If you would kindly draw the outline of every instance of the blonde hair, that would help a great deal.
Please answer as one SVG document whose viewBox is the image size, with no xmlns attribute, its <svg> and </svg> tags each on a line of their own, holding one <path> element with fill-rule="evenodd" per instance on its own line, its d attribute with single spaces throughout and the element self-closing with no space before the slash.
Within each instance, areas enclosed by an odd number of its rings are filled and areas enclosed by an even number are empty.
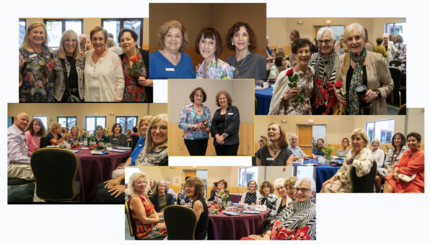
<svg viewBox="0 0 430 245">
<path fill-rule="evenodd" d="M 367 147 L 367 145 L 369 142 L 369 138 L 365 130 L 361 128 L 358 128 L 356 129 L 352 132 L 350 138 L 351 136 L 351 140 L 352 142 L 352 137 L 358 134 L 362 137 L 364 142 L 363 147 Z"/>
<path fill-rule="evenodd" d="M 62 128 L 60 123 L 56 122 L 54 122 L 51 126 L 50 132 L 54 134 L 56 134 L 55 130 L 59 128 Z"/>
<path fill-rule="evenodd" d="M 275 191 L 278 186 L 282 186 L 283 188 L 285 179 L 283 178 L 279 178 L 275 180 L 274 183 L 274 185 Z"/>
<path fill-rule="evenodd" d="M 73 52 L 73 58 L 76 60 L 78 60 L 82 58 L 79 48 L 79 40 L 78 36 L 76 32 L 72 30 L 68 30 L 64 32 L 61 38 L 59 47 L 58 52 L 58 58 L 62 59 L 66 59 L 66 54 L 64 46 L 64 43 L 67 38 L 71 38 L 73 35 L 76 39 L 76 46 L 74 51 Z"/>
<path fill-rule="evenodd" d="M 150 124 L 151 122 L 152 121 L 154 117 L 150 115 L 149 115 L 142 117 L 140 120 L 138 125 L 139 129 L 139 131 L 138 129 L 140 135 L 142 136 L 141 132 L 140 131 L 141 124 L 145 121 L 148 121 Z M 149 127 L 148 128 L 149 130 Z"/>
<path fill-rule="evenodd" d="M 45 39 L 42 44 L 42 46 L 47 46 L 48 44 L 48 35 L 45 24 L 41 22 L 34 22 L 28 26 L 24 37 L 23 42 L 20 47 L 21 48 L 25 49 L 31 47 L 31 43 L 28 37 L 29 33 L 35 28 L 42 26 L 44 29 L 45 35 Z"/>
<path fill-rule="evenodd" d="M 72 132 L 75 127 L 77 130 L 77 135 L 79 138 L 80 134 L 79 127 L 76 125 L 72 126 L 72 128 L 70 130 L 71 135 L 72 133 L 72 139 L 73 137 L 73 133 Z"/>
<path fill-rule="evenodd" d="M 293 188 L 295 184 L 298 179 L 297 177 L 293 176 L 292 176 L 288 178 L 284 181 L 283 186 L 284 184 L 284 188 L 287 188 L 289 186 L 293 186 Z"/>
<path fill-rule="evenodd" d="M 185 27 L 180 22 L 175 20 L 171 20 L 171 21 L 166 22 L 161 26 L 159 31 L 157 35 L 158 37 L 158 47 L 163 51 L 165 47 L 164 42 L 165 37 L 170 29 L 172 28 L 176 28 L 180 29 L 182 36 L 182 44 L 178 51 L 183 52 L 187 49 L 189 41 L 188 40 L 188 35 L 187 35 Z"/>
<path fill-rule="evenodd" d="M 139 178 L 143 177 L 146 182 L 148 180 L 147 175 L 142 172 L 136 172 L 132 174 L 129 180 L 128 184 L 130 195 L 133 195 L 135 192 L 134 186 L 134 182 L 136 182 Z M 149 184 L 148 182 L 144 191 L 144 194 L 145 196 L 149 188 Z"/>
<path fill-rule="evenodd" d="M 168 118 L 167 114 L 159 114 L 161 115 L 157 115 L 150 123 L 148 127 L 148 131 L 150 131 L 153 125 L 161 121 L 162 121 L 166 122 L 166 126 L 167 126 Z M 155 144 L 152 138 L 151 133 L 147 133 L 146 139 L 145 142 L 144 151 L 148 151 L 154 148 L 155 146 Z M 168 145 L 168 140 L 166 137 L 166 141 L 160 145 L 158 146 L 161 147 L 167 147 Z"/>
</svg>

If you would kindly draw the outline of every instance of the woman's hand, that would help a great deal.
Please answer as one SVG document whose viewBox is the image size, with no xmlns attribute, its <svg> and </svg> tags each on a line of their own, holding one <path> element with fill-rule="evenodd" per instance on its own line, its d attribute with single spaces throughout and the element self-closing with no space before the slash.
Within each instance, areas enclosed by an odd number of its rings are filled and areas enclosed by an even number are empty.
<svg viewBox="0 0 430 245">
<path fill-rule="evenodd" d="M 255 235 L 250 235 L 249 237 L 254 240 L 263 240 L 263 238 L 259 236 Z"/>
<path fill-rule="evenodd" d="M 189 128 L 190 131 L 196 130 L 198 127 L 198 125 L 190 125 Z"/>
<path fill-rule="evenodd" d="M 141 86 L 145 86 L 143 87 L 147 86 L 147 82 L 145 77 L 141 76 L 140 75 L 138 79 L 138 84 Z"/>
<path fill-rule="evenodd" d="M 111 196 L 114 196 L 114 194 L 116 199 L 120 194 L 121 194 L 125 192 L 125 185 L 117 185 L 113 187 L 108 191 L 109 193 L 112 192 Z"/>
<path fill-rule="evenodd" d="M 283 98 L 286 102 L 287 101 L 293 98 L 297 95 L 298 95 L 298 89 L 296 88 L 291 88 L 288 92 L 288 93 L 283 96 Z"/>
<path fill-rule="evenodd" d="M 365 98 L 364 96 L 364 101 L 367 103 L 371 102 L 373 100 L 378 97 L 378 94 L 375 92 L 371 90 L 368 90 L 366 93 Z"/>
<path fill-rule="evenodd" d="M 399 180 L 399 176 L 398 172 L 394 171 L 392 174 L 392 179 L 397 180 Z"/>
<path fill-rule="evenodd" d="M 209 128 L 206 126 L 201 126 L 197 129 L 200 131 L 205 132 L 209 132 Z"/>
<path fill-rule="evenodd" d="M 113 187 L 114 186 L 119 185 L 121 181 L 120 181 L 116 179 L 113 179 L 103 182 L 106 183 L 105 188 L 109 188 L 109 189 Z"/>
<path fill-rule="evenodd" d="M 166 228 L 164 224 L 162 223 L 157 223 L 156 226 L 158 229 L 159 230 L 161 231 L 165 229 Z"/>
<path fill-rule="evenodd" d="M 116 169 L 116 170 L 119 169 L 126 169 L 124 167 L 118 166 Z"/>
<path fill-rule="evenodd" d="M 324 182 L 322 186 L 322 189 L 325 185 L 329 184 L 329 185 L 331 188 L 334 181 L 333 178 L 330 178 L 330 179 Z"/>
<path fill-rule="evenodd" d="M 115 99 L 115 102 L 122 102 L 122 100 L 119 100 Z"/>
<path fill-rule="evenodd" d="M 346 164 L 349 165 L 351 165 L 354 159 L 354 158 L 351 157 L 350 159 L 346 160 Z M 351 163 L 350 164 L 350 162 L 351 162 Z"/>
<path fill-rule="evenodd" d="M 339 102 L 344 105 L 348 105 L 347 104 L 346 98 L 342 96 L 338 93 L 336 93 L 336 96 Z"/>
<path fill-rule="evenodd" d="M 387 165 L 387 170 L 388 174 L 392 174 L 393 172 L 393 171 L 389 165 Z"/>
</svg>

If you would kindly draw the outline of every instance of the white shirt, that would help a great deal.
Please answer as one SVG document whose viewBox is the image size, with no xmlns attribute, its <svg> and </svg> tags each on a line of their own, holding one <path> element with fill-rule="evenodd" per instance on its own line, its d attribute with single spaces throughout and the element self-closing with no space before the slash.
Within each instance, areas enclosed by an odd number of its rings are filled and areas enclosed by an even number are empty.
<svg viewBox="0 0 430 245">
<path fill-rule="evenodd" d="M 123 54 L 123 50 L 119 47 L 118 46 L 114 46 L 110 48 L 109 49 L 109 50 L 117 54 L 118 55 L 119 55 Z"/>
<path fill-rule="evenodd" d="M 382 168 L 384 164 L 384 158 L 385 156 L 383 150 L 382 150 L 378 148 L 374 153 L 372 150 L 373 154 L 374 161 L 376 161 L 377 165 L 378 168 Z"/>
<path fill-rule="evenodd" d="M 95 49 L 93 49 L 85 53 L 84 58 L 85 67 L 84 74 L 85 79 L 84 86 L 84 97 L 86 102 L 90 101 L 97 102 L 113 102 L 116 100 L 122 100 L 124 91 L 125 84 L 121 61 L 118 55 L 111 51 L 107 51 L 104 57 L 100 58 L 95 65 L 92 59 L 92 55 Z"/>
</svg>

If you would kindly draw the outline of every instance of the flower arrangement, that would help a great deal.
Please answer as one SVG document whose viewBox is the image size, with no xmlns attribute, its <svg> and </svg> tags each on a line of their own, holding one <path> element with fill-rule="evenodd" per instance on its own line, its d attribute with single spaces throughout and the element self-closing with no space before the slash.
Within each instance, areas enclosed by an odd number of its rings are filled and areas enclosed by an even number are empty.
<svg viewBox="0 0 430 245">
<path fill-rule="evenodd" d="M 77 148 L 78 146 L 79 145 L 75 143 L 71 145 L 71 148 Z"/>
<path fill-rule="evenodd" d="M 228 200 L 229 196 L 229 194 L 224 192 L 225 191 L 220 191 L 219 193 L 221 197 L 221 208 L 225 208 L 227 200 Z"/>
<path fill-rule="evenodd" d="M 345 95 L 342 91 L 342 81 L 338 80 L 340 81 L 337 81 L 334 85 L 335 88 L 339 90 L 338 94 L 344 98 L 346 97 L 346 93 Z M 340 109 L 342 112 L 343 108 L 343 104 L 340 105 Z M 349 109 L 347 106 L 346 110 L 349 114 Z"/>
<path fill-rule="evenodd" d="M 299 78 L 297 74 L 295 74 L 293 69 L 289 69 L 288 71 L 287 69 L 286 76 L 287 76 L 289 81 L 288 86 L 291 88 L 297 88 L 298 86 Z M 299 102 L 300 105 L 303 112 L 303 103 L 304 99 L 303 95 L 299 94 L 295 96 L 295 101 Z"/>
<path fill-rule="evenodd" d="M 217 204 L 216 204 L 209 209 L 211 215 L 215 215 L 219 213 L 221 210 L 222 212 L 222 208 Z"/>
<path fill-rule="evenodd" d="M 327 146 L 322 148 L 322 152 L 324 153 L 326 161 L 329 161 L 327 162 L 331 161 L 331 155 L 334 151 L 334 148 L 328 144 Z"/>
</svg>

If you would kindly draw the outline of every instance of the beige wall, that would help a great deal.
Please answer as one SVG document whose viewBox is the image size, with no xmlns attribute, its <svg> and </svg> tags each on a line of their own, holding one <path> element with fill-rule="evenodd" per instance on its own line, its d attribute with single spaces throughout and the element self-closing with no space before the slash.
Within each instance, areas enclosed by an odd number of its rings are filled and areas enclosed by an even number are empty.
<svg viewBox="0 0 430 245">
<path fill-rule="evenodd" d="M 34 116 L 46 116 L 48 119 L 48 128 L 52 123 L 57 122 L 57 116 L 77 116 L 77 124 L 80 129 L 85 128 L 85 116 L 94 116 L 95 112 L 99 116 L 106 116 L 106 127 L 109 128 L 114 124 L 117 116 L 137 116 L 140 118 L 149 114 L 152 115 L 157 115 L 163 113 L 167 113 L 167 104 L 154 104 L 132 103 L 125 104 L 123 103 L 76 103 L 65 104 L 55 103 L 46 103 L 42 104 L 34 103 L 8 103 L 8 117 L 16 116 L 20 112 L 25 112 L 29 115 L 30 119 Z M 113 117 L 109 113 L 114 113 Z"/>
<path fill-rule="evenodd" d="M 425 139 L 424 134 L 424 125 L 425 117 L 424 108 L 408 108 L 407 111 L 407 126 L 406 133 L 415 132 L 419 133 L 422 137 L 421 144 L 425 144 L 424 139 Z"/>
</svg>

